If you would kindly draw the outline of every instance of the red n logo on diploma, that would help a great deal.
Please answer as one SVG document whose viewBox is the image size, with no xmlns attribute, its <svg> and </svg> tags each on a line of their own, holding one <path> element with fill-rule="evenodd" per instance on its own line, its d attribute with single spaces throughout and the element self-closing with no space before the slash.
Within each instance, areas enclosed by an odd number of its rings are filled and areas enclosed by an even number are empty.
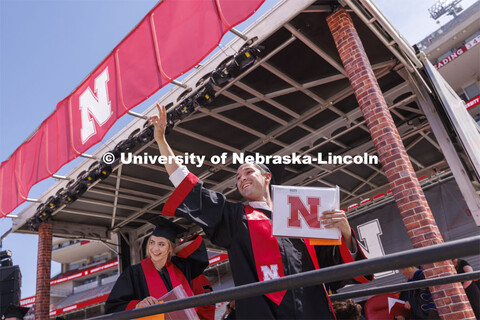
<svg viewBox="0 0 480 320">
<path fill-rule="evenodd" d="M 340 197 L 339 188 L 300 187 L 298 186 L 273 186 L 273 203 L 272 226 L 272 235 L 278 237 L 289 237 L 298 238 L 321 239 L 323 243 L 316 242 L 316 245 L 333 244 L 340 244 L 341 234 L 339 228 L 324 228 L 320 219 L 319 214 L 327 210 L 332 210 L 339 207 L 339 201 Z"/>
<path fill-rule="evenodd" d="M 310 212 L 306 207 L 300 197 L 296 196 L 288 196 L 288 203 L 290 207 L 290 216 L 288 220 L 288 227 L 296 227 L 301 228 L 301 223 L 299 217 L 299 213 L 301 214 L 309 227 L 312 228 L 319 229 L 321 225 L 318 216 L 318 208 L 320 205 L 320 198 L 316 197 L 307 197 L 307 201 L 310 208 Z"/>
</svg>

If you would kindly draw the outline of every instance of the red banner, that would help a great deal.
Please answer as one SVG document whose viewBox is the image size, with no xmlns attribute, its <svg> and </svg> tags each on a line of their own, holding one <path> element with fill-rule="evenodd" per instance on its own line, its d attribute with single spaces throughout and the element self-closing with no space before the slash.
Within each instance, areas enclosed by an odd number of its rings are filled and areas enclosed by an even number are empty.
<svg viewBox="0 0 480 320">
<path fill-rule="evenodd" d="M 264 0 L 163 0 L 153 8 L 136 27 L 109 55 L 73 93 L 58 103 L 56 109 L 40 126 L 36 132 L 13 153 L 11 157 L 0 165 L 0 218 L 5 216 L 26 200 L 29 191 L 34 184 L 51 176 L 65 164 L 74 159 L 100 141 L 117 119 L 134 107 L 148 98 L 158 90 L 196 65 L 216 47 L 225 33 L 233 27 L 245 20 L 257 10 Z"/>
</svg>

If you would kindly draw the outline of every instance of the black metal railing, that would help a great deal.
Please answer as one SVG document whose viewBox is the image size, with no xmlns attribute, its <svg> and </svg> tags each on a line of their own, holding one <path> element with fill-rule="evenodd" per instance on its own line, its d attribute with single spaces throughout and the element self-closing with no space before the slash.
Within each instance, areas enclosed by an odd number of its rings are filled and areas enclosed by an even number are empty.
<svg viewBox="0 0 480 320">
<path fill-rule="evenodd" d="M 405 283 L 390 285 L 379 287 L 341 293 L 334 294 L 330 295 L 330 300 L 341 300 L 354 298 L 375 295 L 385 293 L 392 293 L 409 290 L 445 284 L 465 281 L 479 279 L 480 277 L 480 271 L 473 272 L 464 274 L 447 276 L 438 278 L 421 280 Z"/>
<path fill-rule="evenodd" d="M 442 244 L 400 252 L 381 257 L 329 267 L 288 276 L 259 283 L 254 283 L 208 293 L 183 299 L 163 303 L 152 306 L 96 317 L 91 319 L 130 319 L 137 318 L 205 305 L 262 295 L 268 293 L 300 287 L 306 287 L 318 284 L 337 281 L 385 271 L 430 263 L 478 254 L 480 246 L 480 236 L 468 238 Z"/>
</svg>

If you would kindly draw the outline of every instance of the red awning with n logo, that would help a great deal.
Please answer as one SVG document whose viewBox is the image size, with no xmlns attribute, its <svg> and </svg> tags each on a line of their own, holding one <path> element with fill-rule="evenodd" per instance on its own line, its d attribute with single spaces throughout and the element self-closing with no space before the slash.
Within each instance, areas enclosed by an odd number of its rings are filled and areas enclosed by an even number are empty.
<svg viewBox="0 0 480 320">
<path fill-rule="evenodd" d="M 31 187 L 38 182 L 51 176 L 65 164 L 74 159 L 100 141 L 116 120 L 164 86 L 197 64 L 216 47 L 225 33 L 233 27 L 246 19 L 255 12 L 265 0 L 163 0 L 154 7 L 136 27 L 83 82 L 73 93 L 58 103 L 55 111 L 43 122 L 35 133 L 15 151 L 9 159 L 3 162 L 0 167 L 0 217 L 5 216 L 26 200 Z"/>
</svg>

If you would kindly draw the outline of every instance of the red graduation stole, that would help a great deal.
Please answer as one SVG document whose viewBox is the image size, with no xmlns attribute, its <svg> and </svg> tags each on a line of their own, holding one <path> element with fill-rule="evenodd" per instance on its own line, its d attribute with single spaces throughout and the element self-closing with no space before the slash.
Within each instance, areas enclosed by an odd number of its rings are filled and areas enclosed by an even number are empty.
<svg viewBox="0 0 480 320">
<path fill-rule="evenodd" d="M 165 295 L 168 291 L 162 279 L 150 258 L 147 258 L 141 261 L 141 265 L 145 276 L 149 292 L 150 295 L 157 299 L 158 299 Z M 177 287 L 178 285 L 182 285 L 184 289 L 188 296 L 193 296 L 193 293 L 189 284 L 182 271 L 169 261 L 167 261 L 166 266 L 171 282 L 173 288 Z"/>
<path fill-rule="evenodd" d="M 250 206 L 246 206 L 245 208 L 254 257 L 258 277 L 260 281 L 264 281 L 285 276 L 279 246 L 276 237 L 272 236 L 272 225 L 267 216 L 260 211 L 256 210 Z M 265 294 L 268 298 L 279 306 L 287 290 L 283 291 Z M 314 247 L 306 241 L 305 243 L 315 268 L 319 268 L 317 257 Z"/>
<path fill-rule="evenodd" d="M 254 257 L 258 277 L 260 281 L 270 280 L 284 276 L 284 270 L 277 239 L 272 236 L 272 226 L 269 219 L 261 212 L 256 210 L 249 206 L 246 206 L 245 208 Z M 287 290 L 282 291 L 265 294 L 271 300 L 279 306 Z"/>
</svg>

